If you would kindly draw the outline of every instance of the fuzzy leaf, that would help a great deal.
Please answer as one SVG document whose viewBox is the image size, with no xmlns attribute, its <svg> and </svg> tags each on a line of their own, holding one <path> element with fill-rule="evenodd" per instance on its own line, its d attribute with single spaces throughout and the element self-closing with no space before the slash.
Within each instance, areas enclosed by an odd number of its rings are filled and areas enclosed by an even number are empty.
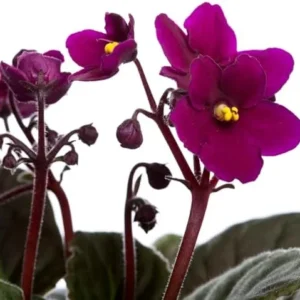
<svg viewBox="0 0 300 300">
<path fill-rule="evenodd" d="M 31 197 L 31 192 L 20 196 L 0 206 L 0 270 L 4 278 L 13 283 L 19 285 L 21 272 L 24 248 L 30 211 Z M 40 245 L 40 250 L 37 263 L 36 274 L 34 285 L 34 293 L 39 294 L 43 294 L 54 287 L 57 281 L 63 277 L 65 272 L 64 257 L 61 237 L 57 226 L 55 220 L 52 208 L 49 200 L 47 200 L 45 214 Z M 20 184 L 17 178 L 24 171 L 18 170 L 12 175 L 8 170 L 0 169 L 0 194 Z"/>
<path fill-rule="evenodd" d="M 7 300 L 23 300 L 23 293 L 21 289 L 17 286 L 5 281 L 1 279 L 0 280 L 0 299 Z"/>
<path fill-rule="evenodd" d="M 261 300 L 275 300 L 282 296 L 286 296 L 296 292 L 300 287 L 300 249 L 295 248 L 286 250 L 277 250 L 270 252 L 264 252 L 254 257 L 247 259 L 240 265 L 226 272 L 222 275 L 212 280 L 200 287 L 192 294 L 184 299 L 187 300 L 248 300 L 252 299 Z"/>
<path fill-rule="evenodd" d="M 271 217 L 249 221 L 232 226 L 209 241 L 197 247 L 183 288 L 182 295 L 188 295 L 196 288 L 240 263 L 247 258 L 254 256 L 262 252 L 281 248 L 300 247 L 300 213 L 289 213 L 291 214 L 276 215 Z M 177 250 L 180 243 L 180 236 L 168 235 L 156 241 L 155 246 L 172 264 L 176 256 Z"/>
<path fill-rule="evenodd" d="M 77 232 L 72 243 L 72 255 L 67 264 L 67 274 L 66 279 L 69 290 L 69 297 L 73 300 L 88 300 L 92 299 L 99 300 L 115 300 L 122 299 L 124 270 L 123 269 L 122 235 L 117 233 L 91 233 Z M 156 253 L 151 249 L 144 246 L 136 241 L 137 265 L 137 300 L 155 300 L 160 299 L 167 281 L 169 273 L 168 265 L 165 259 Z"/>
</svg>

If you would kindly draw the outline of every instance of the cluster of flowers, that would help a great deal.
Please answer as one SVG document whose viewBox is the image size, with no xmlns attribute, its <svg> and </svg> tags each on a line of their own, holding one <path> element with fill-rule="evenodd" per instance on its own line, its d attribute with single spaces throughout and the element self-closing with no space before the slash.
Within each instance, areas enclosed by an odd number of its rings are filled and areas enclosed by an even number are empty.
<svg viewBox="0 0 300 300">
<path fill-rule="evenodd" d="M 228 24 L 221 8 L 217 5 L 205 3 L 195 9 L 183 24 L 187 34 L 165 14 L 158 15 L 155 22 L 157 38 L 171 66 L 161 68 L 161 75 L 175 80 L 178 88 L 184 91 L 173 106 L 169 116 L 170 122 L 176 129 L 179 138 L 188 150 L 199 157 L 203 164 L 221 180 L 230 181 L 237 179 L 244 183 L 255 180 L 258 176 L 263 165 L 262 156 L 275 156 L 291 150 L 300 143 L 300 121 L 293 113 L 275 102 L 275 95 L 287 81 L 293 69 L 294 63 L 292 56 L 287 52 L 278 48 L 269 48 L 265 50 L 254 50 L 238 51 L 235 33 Z M 47 106 L 55 103 L 64 96 L 74 81 L 94 81 L 108 79 L 117 73 L 121 64 L 134 61 L 137 56 L 137 46 L 134 34 L 134 19 L 130 14 L 128 24 L 119 14 L 107 13 L 105 17 L 105 33 L 92 30 L 85 30 L 72 34 L 67 38 L 66 46 L 72 59 L 83 69 L 73 74 L 60 71 L 64 59 L 63 55 L 55 49 L 42 54 L 32 50 L 22 50 L 15 56 L 11 66 L 1 61 L 0 102 L 0 115 L 6 118 L 9 114 L 9 92 L 13 94 L 18 103 L 21 114 L 25 118 L 33 114 L 36 109 L 34 96 L 37 88 L 43 86 L 46 94 L 45 101 Z"/>
</svg>

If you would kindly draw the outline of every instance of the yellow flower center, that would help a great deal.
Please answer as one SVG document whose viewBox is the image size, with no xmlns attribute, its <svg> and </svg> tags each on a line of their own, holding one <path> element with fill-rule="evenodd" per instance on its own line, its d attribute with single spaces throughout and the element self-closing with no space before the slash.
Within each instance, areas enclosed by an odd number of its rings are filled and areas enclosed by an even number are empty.
<svg viewBox="0 0 300 300">
<path fill-rule="evenodd" d="M 214 115 L 216 119 L 220 121 L 227 122 L 233 121 L 235 122 L 239 120 L 238 108 L 236 107 L 231 107 L 231 108 L 225 104 L 222 103 L 215 106 L 214 111 Z"/>
<path fill-rule="evenodd" d="M 119 43 L 117 42 L 111 42 L 107 44 L 106 43 L 104 50 L 106 54 L 111 54 Z"/>
</svg>

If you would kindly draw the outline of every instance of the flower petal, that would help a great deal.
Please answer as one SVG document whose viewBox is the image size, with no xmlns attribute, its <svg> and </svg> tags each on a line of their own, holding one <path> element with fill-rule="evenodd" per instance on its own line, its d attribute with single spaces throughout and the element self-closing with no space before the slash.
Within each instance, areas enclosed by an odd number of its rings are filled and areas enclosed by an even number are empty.
<svg viewBox="0 0 300 300">
<path fill-rule="evenodd" d="M 64 57 L 62 53 L 60 51 L 56 50 L 50 50 L 46 52 L 43 55 L 52 57 L 58 59 L 62 62 L 64 62 Z"/>
<path fill-rule="evenodd" d="M 252 50 L 240 52 L 253 56 L 257 58 L 261 64 L 266 74 L 267 82 L 265 94 L 265 98 L 269 98 L 273 96 L 280 90 L 287 81 L 294 67 L 294 62 L 293 58 L 291 54 L 282 49 L 276 48 L 269 48 L 265 50 Z"/>
<path fill-rule="evenodd" d="M 224 69 L 221 82 L 221 89 L 227 96 L 233 100 L 235 105 L 245 108 L 253 106 L 258 102 L 264 98 L 265 89 L 266 85 L 266 75 L 263 69 L 257 59 L 253 57 L 246 55 L 241 55 L 236 58 L 235 62 Z"/>
<path fill-rule="evenodd" d="M 132 15 L 130 14 L 129 13 L 129 18 L 128 29 L 129 27 L 128 38 L 130 39 L 134 39 L 135 35 L 134 29 L 135 25 L 135 21 Z"/>
<path fill-rule="evenodd" d="M 28 78 L 27 78 L 25 73 L 18 69 L 7 64 L 1 61 L 0 66 L 0 71 L 2 75 L 2 80 L 8 85 L 9 89 L 13 92 L 15 96 L 18 100 L 23 102 L 32 101 L 33 97 L 34 97 L 32 91 L 29 90 L 27 85 L 25 84 L 28 82 Z"/>
<path fill-rule="evenodd" d="M 189 71 L 190 64 L 193 59 L 196 55 L 189 47 L 187 37 L 183 31 L 178 27 L 178 25 L 165 14 L 161 14 L 156 17 L 155 23 L 156 31 L 157 38 L 162 48 L 165 55 L 173 67 L 182 71 Z"/>
<path fill-rule="evenodd" d="M 106 73 L 99 67 L 95 68 L 91 67 L 89 68 L 85 68 L 75 73 L 70 76 L 69 80 L 74 81 L 93 81 L 104 80 L 110 78 L 116 74 L 117 72 L 118 74 L 119 69 L 114 70 L 114 72 L 110 73 Z"/>
<path fill-rule="evenodd" d="M 104 53 L 104 48 L 107 43 L 107 36 L 103 33 L 97 31 L 91 30 L 85 30 L 72 34 L 69 36 L 66 42 L 66 46 L 72 59 L 81 67 L 95 67 L 100 65 L 101 58 Z"/>
<path fill-rule="evenodd" d="M 18 68 L 24 72 L 31 83 L 36 84 L 36 79 L 38 72 L 42 71 L 44 75 L 45 80 L 48 82 L 60 78 L 60 70 L 62 61 L 54 57 L 49 56 L 45 56 L 42 54 L 34 52 L 28 52 L 20 55 L 18 62 Z"/>
<path fill-rule="evenodd" d="M 229 127 L 221 127 L 212 117 L 210 111 L 198 111 L 193 109 L 188 103 L 187 98 L 181 98 L 177 103 L 171 114 L 171 120 L 175 127 L 179 138 L 187 149 L 193 153 L 199 156 L 205 167 L 216 175 L 220 179 L 228 182 L 237 179 L 244 183 L 252 181 L 256 179 L 260 173 L 263 163 L 259 149 L 256 145 L 252 144 L 248 137 L 241 126 L 237 126 L 238 122 Z"/>
<path fill-rule="evenodd" d="M 137 45 L 135 41 L 131 39 L 118 44 L 111 54 L 107 55 L 106 55 L 102 57 L 101 68 L 104 73 L 109 74 L 114 73 L 116 69 L 120 66 L 120 64 L 129 62 L 135 59 L 136 55 L 136 51 Z"/>
<path fill-rule="evenodd" d="M 264 100 L 254 107 L 240 112 L 240 120 L 238 121 L 243 127 L 246 133 L 261 150 L 262 155 L 267 156 L 275 156 L 289 151 L 295 148 L 300 143 L 300 122 L 299 118 L 286 108 L 276 103 L 273 103 L 268 100 Z"/>
<path fill-rule="evenodd" d="M 219 92 L 219 84 L 221 77 L 222 73 L 221 69 L 210 57 L 206 56 L 200 56 L 192 62 L 190 73 L 191 73 L 191 78 L 189 87 L 189 91 L 190 99 L 192 106 L 196 109 L 203 109 L 212 102 L 214 102 Z"/>
<path fill-rule="evenodd" d="M 17 105 L 19 110 L 22 117 L 22 118 L 26 118 L 31 116 L 35 113 L 37 112 L 37 107 L 36 103 L 28 102 L 30 103 L 22 102 L 17 102 Z"/>
<path fill-rule="evenodd" d="M 197 51 L 201 54 L 210 56 L 219 63 L 230 58 L 236 54 L 237 43 L 235 34 L 231 27 L 229 26 L 220 5 L 212 5 L 208 3 L 204 3 L 196 8 L 186 20 L 184 26 L 188 32 L 189 44 L 192 48 L 192 49 Z"/>
<path fill-rule="evenodd" d="M 189 85 L 190 81 L 190 74 L 182 71 L 177 70 L 174 68 L 165 66 L 164 68 L 163 66 L 160 72 L 160 75 L 167 77 L 176 81 L 178 88 L 181 88 L 185 90 L 188 90 Z"/>
<path fill-rule="evenodd" d="M 108 38 L 109 39 L 113 41 L 121 42 L 126 40 L 128 36 L 129 28 L 124 18 L 119 15 L 115 13 L 106 13 L 105 16 L 105 28 Z"/>
</svg>

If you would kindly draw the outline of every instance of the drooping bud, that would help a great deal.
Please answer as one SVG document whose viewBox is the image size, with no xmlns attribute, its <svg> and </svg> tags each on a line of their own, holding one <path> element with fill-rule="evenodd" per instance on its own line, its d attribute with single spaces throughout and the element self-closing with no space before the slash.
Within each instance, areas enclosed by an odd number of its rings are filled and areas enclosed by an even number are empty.
<svg viewBox="0 0 300 300">
<path fill-rule="evenodd" d="M 118 126 L 116 134 L 118 140 L 121 145 L 121 147 L 129 149 L 136 149 L 140 147 L 142 145 L 143 141 L 143 137 L 141 129 L 140 124 L 137 119 L 127 119 L 122 123 Z"/>
<path fill-rule="evenodd" d="M 78 136 L 81 141 L 89 146 L 95 143 L 98 137 L 98 133 L 95 127 L 90 124 L 91 125 L 85 125 L 81 127 L 79 131 Z"/>
<path fill-rule="evenodd" d="M 170 182 L 171 181 L 166 178 L 168 176 L 172 176 L 171 172 L 168 167 L 165 166 L 167 165 L 157 163 L 153 163 L 151 164 L 147 164 L 146 166 L 146 170 L 148 178 L 148 181 L 151 187 L 158 190 L 166 188 L 169 184 Z"/>
<path fill-rule="evenodd" d="M 76 151 L 72 150 L 68 152 L 63 156 L 63 161 L 68 165 L 77 165 L 78 163 L 78 155 Z"/>
<path fill-rule="evenodd" d="M 146 202 L 145 204 L 138 207 L 135 214 L 134 221 L 139 223 L 139 225 L 147 234 L 148 232 L 148 231 L 152 230 L 156 224 L 156 215 L 158 212 L 155 206 L 151 205 L 150 203 Z"/>
<path fill-rule="evenodd" d="M 15 157 L 10 153 L 6 154 L 8 155 L 5 155 L 2 161 L 2 165 L 5 169 L 12 170 L 16 168 L 17 166 L 17 161 Z"/>
<path fill-rule="evenodd" d="M 48 129 L 46 133 L 46 137 L 49 144 L 51 146 L 55 145 L 56 142 L 58 137 L 58 133 L 56 131 L 49 129 Z"/>
</svg>

